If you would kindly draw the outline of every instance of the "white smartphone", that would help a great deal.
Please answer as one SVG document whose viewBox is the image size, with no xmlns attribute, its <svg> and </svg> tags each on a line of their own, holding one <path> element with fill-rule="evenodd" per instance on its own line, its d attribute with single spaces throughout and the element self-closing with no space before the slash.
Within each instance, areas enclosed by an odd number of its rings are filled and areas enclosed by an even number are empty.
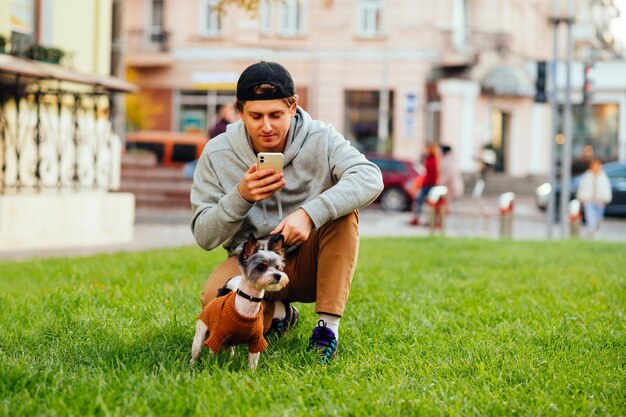
<svg viewBox="0 0 626 417">
<path fill-rule="evenodd" d="M 257 155 L 257 171 L 259 171 L 268 168 L 273 168 L 275 173 L 283 172 L 283 154 L 279 152 L 259 152 Z M 283 188 L 276 190 L 279 191 Z"/>
<path fill-rule="evenodd" d="M 268 168 L 273 168 L 276 173 L 283 172 L 283 154 L 279 152 L 259 152 L 257 155 L 257 170 L 260 170 Z"/>
</svg>

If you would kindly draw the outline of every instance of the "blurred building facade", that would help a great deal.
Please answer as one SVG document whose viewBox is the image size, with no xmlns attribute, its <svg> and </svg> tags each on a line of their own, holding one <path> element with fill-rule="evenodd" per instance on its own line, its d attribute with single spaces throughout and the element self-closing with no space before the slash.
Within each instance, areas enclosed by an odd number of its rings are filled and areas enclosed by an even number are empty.
<svg viewBox="0 0 626 417">
<path fill-rule="evenodd" d="M 134 198 L 132 194 L 115 192 L 120 185 L 122 143 L 111 124 L 111 96 L 116 93 L 130 91 L 134 88 L 123 80 L 111 76 L 112 0 L 0 0 L 0 118 L 0 250 L 8 250 L 84 246 L 125 242 L 133 238 Z"/>
<path fill-rule="evenodd" d="M 8 38 L 21 40 L 26 48 L 34 43 L 48 47 L 56 47 L 64 50 L 63 64 L 67 67 L 82 72 L 101 75 L 110 75 L 112 0 L 90 0 L 84 1 L 62 0 L 0 0 L 0 33 Z"/>
<path fill-rule="evenodd" d="M 552 53 L 552 2 L 536 0 L 446 0 L 434 2 L 425 0 L 261 0 L 256 14 L 230 5 L 220 14 L 214 9 L 218 0 L 127 0 L 123 6 L 124 63 L 129 79 L 141 87 L 141 93 L 127 101 L 130 127 L 138 129 L 178 130 L 204 130 L 214 122 L 218 105 L 233 102 L 236 80 L 245 66 L 263 59 L 282 62 L 293 75 L 302 106 L 314 117 L 330 122 L 361 150 L 380 152 L 418 161 L 426 141 L 452 145 L 463 172 L 472 173 L 478 169 L 477 160 L 485 146 L 496 150 L 497 169 L 513 177 L 542 176 L 549 172 L 552 134 L 550 104 L 537 97 L 537 90 L 546 83 L 541 79 Z M 623 64 L 598 62 L 593 65 L 597 80 L 589 105 L 578 109 L 580 152 L 589 152 L 590 135 L 603 138 L 605 159 L 626 159 L 626 86 L 619 75 Z M 584 63 L 605 59 L 592 52 L 606 47 L 599 40 L 598 3 L 604 9 L 609 2 L 576 0 L 574 38 L 577 54 L 572 73 L 574 91 L 582 92 Z M 563 89 L 563 66 L 559 64 L 558 89 Z M 583 100 L 581 92 L 573 96 L 575 104 Z M 581 126 L 595 125 L 594 131 Z"/>
</svg>

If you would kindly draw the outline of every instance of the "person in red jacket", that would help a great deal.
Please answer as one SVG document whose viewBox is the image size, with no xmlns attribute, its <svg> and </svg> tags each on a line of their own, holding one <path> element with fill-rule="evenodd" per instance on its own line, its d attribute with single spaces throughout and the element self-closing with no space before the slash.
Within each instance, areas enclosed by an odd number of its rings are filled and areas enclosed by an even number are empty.
<svg viewBox="0 0 626 417">
<path fill-rule="evenodd" d="M 415 216 L 411 222 L 414 225 L 418 225 L 420 221 L 421 207 L 425 200 L 431 188 L 437 185 L 438 180 L 439 160 L 439 156 L 440 150 L 438 146 L 432 143 L 428 143 L 425 148 L 423 166 L 424 164 L 425 172 L 420 191 L 415 200 Z"/>
</svg>

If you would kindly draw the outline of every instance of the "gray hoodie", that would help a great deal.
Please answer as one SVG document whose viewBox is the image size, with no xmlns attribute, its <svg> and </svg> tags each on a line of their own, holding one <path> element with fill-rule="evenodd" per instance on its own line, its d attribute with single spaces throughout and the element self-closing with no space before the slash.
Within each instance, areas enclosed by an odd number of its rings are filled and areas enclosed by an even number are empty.
<svg viewBox="0 0 626 417">
<path fill-rule="evenodd" d="M 316 228 L 371 203 L 383 190 L 382 176 L 378 167 L 369 161 L 330 125 L 312 119 L 308 113 L 298 107 L 296 114 L 292 119 L 284 154 L 284 179 L 286 183 L 281 192 L 259 203 L 249 203 L 238 193 L 237 186 L 250 166 L 256 163 L 256 156 L 242 121 L 229 125 L 226 131 L 209 141 L 205 147 L 196 167 L 190 198 L 193 212 L 191 227 L 197 243 L 207 251 L 222 244 L 230 253 L 252 233 L 259 239 L 265 238 L 280 223 L 278 204 L 282 204 L 285 217 L 302 207 L 311 218 Z M 263 204 L 268 208 L 265 215 Z"/>
</svg>

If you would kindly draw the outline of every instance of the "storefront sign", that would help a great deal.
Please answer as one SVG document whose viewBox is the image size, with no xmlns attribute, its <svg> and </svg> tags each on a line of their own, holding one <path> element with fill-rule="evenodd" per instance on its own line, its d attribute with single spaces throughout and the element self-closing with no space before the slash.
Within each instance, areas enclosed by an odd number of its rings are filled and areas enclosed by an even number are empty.
<svg viewBox="0 0 626 417">
<path fill-rule="evenodd" d="M 405 133 L 406 137 L 411 139 L 414 138 L 416 130 L 416 117 L 418 102 L 418 97 L 417 93 L 410 92 L 405 95 L 405 109 L 406 113 L 405 120 Z"/>
<path fill-rule="evenodd" d="M 195 89 L 214 89 L 233 90 L 236 88 L 236 84 L 240 74 L 236 72 L 219 72 L 197 71 L 191 74 L 191 80 Z"/>
</svg>

